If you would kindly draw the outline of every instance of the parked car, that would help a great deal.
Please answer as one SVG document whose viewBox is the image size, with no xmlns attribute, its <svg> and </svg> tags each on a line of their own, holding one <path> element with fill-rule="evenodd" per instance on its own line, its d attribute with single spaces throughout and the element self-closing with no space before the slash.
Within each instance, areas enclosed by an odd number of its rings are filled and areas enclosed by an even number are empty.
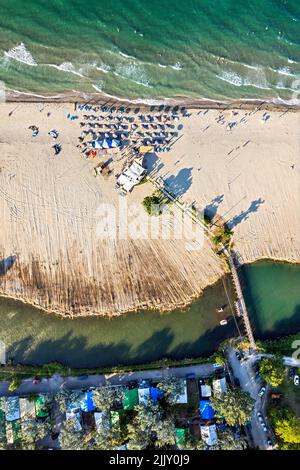
<svg viewBox="0 0 300 470">
<path fill-rule="evenodd" d="M 299 384 L 299 377 L 300 376 L 296 375 L 294 377 L 294 385 L 298 386 Z"/>
<path fill-rule="evenodd" d="M 235 354 L 236 358 L 240 361 L 241 361 L 242 357 L 240 353 L 241 352 L 236 351 Z"/>
<path fill-rule="evenodd" d="M 262 387 L 259 392 L 259 396 L 262 398 L 264 395 L 266 391 L 266 388 L 264 387 Z"/>
<path fill-rule="evenodd" d="M 258 382 L 262 381 L 262 377 L 260 376 L 259 372 L 256 372 L 255 377 L 255 381 Z"/>
<path fill-rule="evenodd" d="M 262 428 L 264 431 L 265 432 L 269 431 L 267 429 L 267 428 L 266 424 L 263 422 L 261 424 Z"/>
<path fill-rule="evenodd" d="M 234 384 L 239 387 L 240 385 L 240 380 L 236 377 L 234 377 Z"/>
<path fill-rule="evenodd" d="M 32 383 L 34 384 L 38 384 L 42 381 L 41 380 L 40 378 L 36 376 L 36 377 L 33 378 Z"/>
<path fill-rule="evenodd" d="M 289 377 L 292 378 L 294 377 L 295 373 L 295 369 L 294 368 L 290 368 L 289 371 Z"/>
<path fill-rule="evenodd" d="M 269 440 L 268 438 L 267 443 L 269 446 L 273 446 L 273 442 L 270 438 Z"/>
<path fill-rule="evenodd" d="M 264 422 L 263 421 L 263 418 L 261 413 L 259 412 L 257 412 L 257 417 L 260 423 Z"/>
<path fill-rule="evenodd" d="M 196 376 L 195 373 L 188 373 L 187 375 L 186 373 L 186 377 L 187 381 L 188 379 L 192 380 L 195 379 Z"/>
</svg>

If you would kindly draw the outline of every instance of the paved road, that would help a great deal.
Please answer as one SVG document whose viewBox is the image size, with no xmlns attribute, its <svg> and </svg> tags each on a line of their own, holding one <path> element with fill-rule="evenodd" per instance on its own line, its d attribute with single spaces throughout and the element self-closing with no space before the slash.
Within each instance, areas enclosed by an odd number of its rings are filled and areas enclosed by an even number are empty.
<svg viewBox="0 0 300 470">
<path fill-rule="evenodd" d="M 259 397 L 258 393 L 262 386 L 262 384 L 258 384 L 255 380 L 255 373 L 253 367 L 254 362 L 257 360 L 257 356 L 251 356 L 247 359 L 242 361 L 238 360 L 233 349 L 230 349 L 228 353 L 228 358 L 235 376 L 239 379 L 242 390 L 249 392 L 252 397 L 255 401 L 255 407 L 251 422 L 251 430 L 254 446 L 262 450 L 271 449 L 267 442 L 268 438 L 272 438 L 271 431 L 268 426 L 265 411 L 264 400 Z M 268 432 L 264 431 L 258 419 L 257 414 L 259 411 L 262 415 L 264 420 L 268 428 Z M 268 388 L 265 396 L 266 397 L 268 390 Z"/>
<path fill-rule="evenodd" d="M 48 379 L 42 379 L 41 383 L 34 385 L 31 379 L 24 380 L 19 388 L 13 392 L 8 391 L 9 382 L 0 382 L 0 396 L 19 395 L 27 395 L 35 393 L 57 393 L 62 386 L 71 389 L 77 389 L 108 384 L 115 385 L 126 385 L 129 380 L 141 380 L 145 379 L 160 380 L 172 376 L 184 378 L 189 373 L 193 373 L 200 378 L 204 378 L 213 375 L 214 369 L 213 364 L 200 364 L 182 367 L 133 372 L 120 374 L 94 375 L 90 375 L 84 380 L 77 377 L 63 377 L 55 375 Z"/>
</svg>

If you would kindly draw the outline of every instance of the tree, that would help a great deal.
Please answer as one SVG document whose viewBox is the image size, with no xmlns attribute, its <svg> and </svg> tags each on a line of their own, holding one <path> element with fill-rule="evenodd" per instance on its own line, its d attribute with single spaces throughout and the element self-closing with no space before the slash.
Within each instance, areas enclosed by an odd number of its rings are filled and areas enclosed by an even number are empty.
<svg viewBox="0 0 300 470">
<path fill-rule="evenodd" d="M 6 431 L 4 421 L 0 422 L 0 450 L 3 450 L 7 449 Z"/>
<path fill-rule="evenodd" d="M 60 392 L 55 395 L 55 400 L 58 406 L 61 413 L 65 413 L 67 406 L 69 402 L 76 402 L 81 399 L 82 393 L 80 390 L 70 390 L 63 387 Z"/>
<path fill-rule="evenodd" d="M 183 392 L 184 387 L 184 383 L 183 380 L 176 377 L 168 377 L 170 378 L 164 380 L 157 385 L 157 386 L 164 394 L 164 398 L 167 403 L 171 405 L 175 404 L 178 398 Z"/>
<path fill-rule="evenodd" d="M 136 405 L 135 410 L 136 414 L 132 422 L 128 426 L 129 446 L 130 450 L 140 450 L 155 446 L 158 447 L 164 447 L 170 445 L 175 444 L 175 430 L 174 421 L 171 416 L 166 416 L 161 406 L 157 403 L 149 401 L 146 405 Z"/>
<path fill-rule="evenodd" d="M 111 420 L 107 413 L 102 419 L 101 427 L 94 432 L 93 436 L 94 444 L 94 448 L 98 450 L 116 450 L 121 443 L 121 434 L 120 429 L 112 426 Z"/>
<path fill-rule="evenodd" d="M 155 194 L 151 196 L 146 196 L 143 201 L 143 205 L 145 209 L 149 215 L 159 215 L 161 212 L 160 203 L 161 205 L 161 198 Z"/>
<path fill-rule="evenodd" d="M 96 408 L 99 410 L 108 412 L 114 405 L 116 401 L 122 400 L 123 396 L 124 396 L 124 392 L 123 388 L 114 388 L 111 386 L 102 386 L 94 389 L 93 400 Z"/>
<path fill-rule="evenodd" d="M 16 390 L 20 386 L 22 382 L 20 378 L 16 377 L 13 377 L 11 381 L 8 389 L 9 389 L 10 392 L 12 392 Z"/>
<path fill-rule="evenodd" d="M 50 425 L 48 421 L 41 422 L 36 419 L 28 418 L 28 420 L 25 416 L 22 420 L 20 435 L 20 447 L 24 450 L 35 450 L 37 441 L 45 437 L 51 430 Z"/>
<path fill-rule="evenodd" d="M 214 409 L 219 417 L 224 419 L 230 426 L 239 425 L 245 425 L 251 418 L 252 413 L 254 408 L 254 401 L 251 397 L 250 394 L 239 389 L 234 389 L 230 388 L 227 393 L 219 394 L 214 396 L 211 401 Z"/>
<path fill-rule="evenodd" d="M 232 431 L 228 430 L 220 433 L 218 437 L 218 441 L 216 445 L 209 448 L 212 450 L 244 450 L 247 446 L 246 441 L 242 438 L 237 438 Z"/>
<path fill-rule="evenodd" d="M 282 361 L 281 357 L 275 357 L 271 358 L 265 358 L 261 360 L 260 367 L 260 374 L 263 379 L 273 387 L 278 387 L 284 381 L 285 368 Z"/>
<path fill-rule="evenodd" d="M 84 438 L 84 434 L 82 431 L 78 431 L 75 424 L 73 420 L 65 420 L 59 435 L 59 442 L 61 450 L 81 450 L 86 449 L 87 446 Z"/>
<path fill-rule="evenodd" d="M 173 417 L 169 416 L 164 419 L 158 419 L 155 425 L 154 430 L 156 434 L 156 446 L 162 448 L 175 444 L 175 436 L 176 430 L 174 421 Z"/>
<path fill-rule="evenodd" d="M 279 418 L 275 421 L 274 430 L 276 435 L 278 435 L 285 443 L 290 444 L 300 444 L 300 419 L 290 411 L 285 412 L 285 417 Z"/>
</svg>

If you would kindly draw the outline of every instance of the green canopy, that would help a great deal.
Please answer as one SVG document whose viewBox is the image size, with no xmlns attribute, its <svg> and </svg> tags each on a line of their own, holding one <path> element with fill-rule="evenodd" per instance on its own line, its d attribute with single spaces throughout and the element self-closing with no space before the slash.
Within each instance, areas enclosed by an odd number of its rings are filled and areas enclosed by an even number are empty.
<svg viewBox="0 0 300 470">
<path fill-rule="evenodd" d="M 180 449 L 184 449 L 187 443 L 188 430 L 185 428 L 176 428 L 175 439 L 177 448 Z"/>
<path fill-rule="evenodd" d="M 133 410 L 136 405 L 138 405 L 139 401 L 138 396 L 138 390 L 137 388 L 133 388 L 125 391 L 123 399 L 123 406 L 124 410 Z"/>
<path fill-rule="evenodd" d="M 35 399 L 36 411 L 36 416 L 40 418 L 47 417 L 49 416 L 49 412 L 47 404 L 47 397 L 44 395 L 40 395 Z"/>
</svg>

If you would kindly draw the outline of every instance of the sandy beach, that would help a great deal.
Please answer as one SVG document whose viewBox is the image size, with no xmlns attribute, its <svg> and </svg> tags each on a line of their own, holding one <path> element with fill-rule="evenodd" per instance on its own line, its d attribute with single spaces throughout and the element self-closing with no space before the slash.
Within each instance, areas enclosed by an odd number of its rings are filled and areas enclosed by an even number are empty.
<svg viewBox="0 0 300 470">
<path fill-rule="evenodd" d="M 99 205 L 108 204 L 119 209 L 120 198 L 114 187 L 117 174 L 124 163 L 121 155 L 113 158 L 113 173 L 107 178 L 95 176 L 94 167 L 100 160 L 100 154 L 94 160 L 83 158 L 78 138 L 86 127 L 80 127 L 85 112 L 74 110 L 74 103 L 8 102 L 0 105 L 0 215 L 1 219 L 0 242 L 0 259 L 5 270 L 0 277 L 0 293 L 36 304 L 49 311 L 70 315 L 89 314 L 115 315 L 142 308 L 157 308 L 164 310 L 186 305 L 225 272 L 225 266 L 215 254 L 209 241 L 205 240 L 202 249 L 190 251 L 185 239 L 124 239 L 99 237 Z M 188 109 L 186 115 L 181 115 L 176 138 L 172 139 L 170 151 L 156 154 L 145 162 L 156 177 L 161 177 L 170 191 L 187 204 L 193 202 L 212 215 L 219 213 L 234 231 L 234 247 L 243 263 L 267 257 L 295 262 L 300 261 L 299 182 L 299 113 L 294 111 L 257 109 L 254 105 L 245 109 Z M 125 198 L 127 203 L 141 208 L 144 197 L 153 193 L 155 189 L 150 181 L 138 186 Z M 62 152 L 55 157 L 52 147 L 55 143 L 48 133 L 52 129 L 58 130 Z M 148 217 L 145 212 L 131 216 L 131 222 Z M 39 134 L 32 139 L 30 125 L 39 127 Z M 78 119 L 71 121 L 67 118 L 68 113 L 79 115 Z M 150 112 L 157 116 L 157 109 Z M 132 108 L 128 115 L 135 114 Z"/>
</svg>

